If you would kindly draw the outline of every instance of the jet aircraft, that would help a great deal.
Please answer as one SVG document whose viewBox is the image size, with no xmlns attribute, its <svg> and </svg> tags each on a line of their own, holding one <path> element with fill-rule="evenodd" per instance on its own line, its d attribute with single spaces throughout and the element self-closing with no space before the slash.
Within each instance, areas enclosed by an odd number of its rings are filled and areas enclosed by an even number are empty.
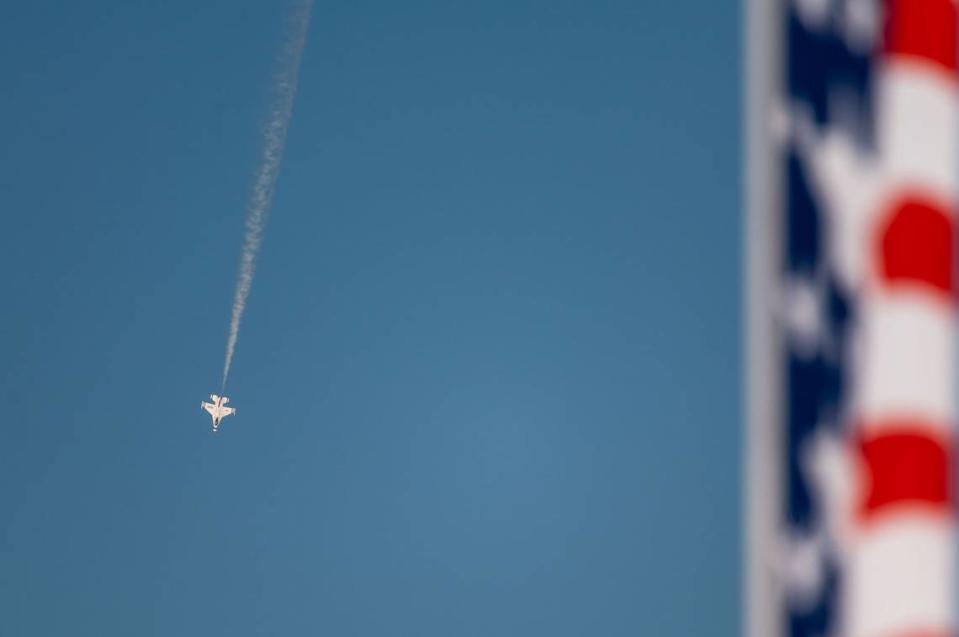
<svg viewBox="0 0 959 637">
<path fill-rule="evenodd" d="M 231 400 L 227 397 L 222 397 L 211 393 L 210 397 L 213 403 L 201 402 L 201 408 L 206 411 L 211 415 L 213 424 L 213 430 L 216 434 L 221 421 L 225 417 L 235 413 L 235 408 L 224 406 Z"/>
</svg>

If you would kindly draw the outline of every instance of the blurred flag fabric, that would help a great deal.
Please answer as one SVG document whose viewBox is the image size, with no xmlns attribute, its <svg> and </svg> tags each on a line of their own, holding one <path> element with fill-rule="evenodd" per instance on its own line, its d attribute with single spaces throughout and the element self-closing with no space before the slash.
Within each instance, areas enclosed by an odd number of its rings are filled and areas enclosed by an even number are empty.
<svg viewBox="0 0 959 637">
<path fill-rule="evenodd" d="M 943 637 L 957 635 L 956 541 L 954 437 L 956 383 L 954 217 L 959 176 L 956 5 L 949 0 L 747 0 L 747 316 L 747 339 L 746 621 L 749 637 Z"/>
</svg>

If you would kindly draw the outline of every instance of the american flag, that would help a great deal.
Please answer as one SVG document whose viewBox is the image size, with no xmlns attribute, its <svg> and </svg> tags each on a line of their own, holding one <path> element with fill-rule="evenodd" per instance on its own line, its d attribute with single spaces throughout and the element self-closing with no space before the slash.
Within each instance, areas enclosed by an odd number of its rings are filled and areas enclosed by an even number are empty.
<svg viewBox="0 0 959 637">
<path fill-rule="evenodd" d="M 957 634 L 956 525 L 953 465 L 956 376 L 953 223 L 959 176 L 959 88 L 957 70 L 957 12 L 953 0 L 754 0 L 749 6 L 749 280 L 749 380 L 747 621 L 750 637 L 943 637 Z"/>
</svg>

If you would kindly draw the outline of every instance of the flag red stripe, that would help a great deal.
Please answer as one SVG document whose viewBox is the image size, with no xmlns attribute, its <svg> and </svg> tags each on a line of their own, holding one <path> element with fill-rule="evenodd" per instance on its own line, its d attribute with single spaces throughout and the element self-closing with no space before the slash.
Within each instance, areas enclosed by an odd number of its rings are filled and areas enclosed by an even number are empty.
<svg viewBox="0 0 959 637">
<path fill-rule="evenodd" d="M 948 445 L 915 423 L 899 423 L 883 423 L 883 433 L 860 439 L 859 448 L 865 479 L 859 509 L 860 516 L 865 520 L 873 515 L 900 504 L 920 504 L 947 511 L 953 505 L 953 492 L 951 487 L 952 453 Z"/>
<path fill-rule="evenodd" d="M 937 204 L 919 197 L 907 197 L 899 200 L 894 206 L 885 225 L 880 230 L 881 274 L 886 283 L 917 283 L 930 286 L 949 295 L 953 289 L 953 230 L 951 217 Z"/>
<path fill-rule="evenodd" d="M 886 0 L 885 45 L 886 55 L 915 57 L 926 60 L 952 71 L 957 70 L 956 27 L 956 9 L 952 0 Z"/>
</svg>

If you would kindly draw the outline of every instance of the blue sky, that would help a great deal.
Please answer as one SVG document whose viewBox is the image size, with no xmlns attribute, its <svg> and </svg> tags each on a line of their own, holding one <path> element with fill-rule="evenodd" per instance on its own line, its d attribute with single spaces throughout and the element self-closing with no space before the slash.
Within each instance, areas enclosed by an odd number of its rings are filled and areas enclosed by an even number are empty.
<svg viewBox="0 0 959 637">
<path fill-rule="evenodd" d="M 215 438 L 198 404 L 218 383 L 248 196 L 270 94 L 270 73 L 282 42 L 287 2 L 16 2 L 0 10 L 3 230 L 0 234 L 0 635 L 199 635 L 732 635 L 739 632 L 740 400 L 740 34 L 738 7 L 722 3 L 552 2 L 316 2 L 284 164 L 227 391 L 238 410 Z"/>
</svg>

